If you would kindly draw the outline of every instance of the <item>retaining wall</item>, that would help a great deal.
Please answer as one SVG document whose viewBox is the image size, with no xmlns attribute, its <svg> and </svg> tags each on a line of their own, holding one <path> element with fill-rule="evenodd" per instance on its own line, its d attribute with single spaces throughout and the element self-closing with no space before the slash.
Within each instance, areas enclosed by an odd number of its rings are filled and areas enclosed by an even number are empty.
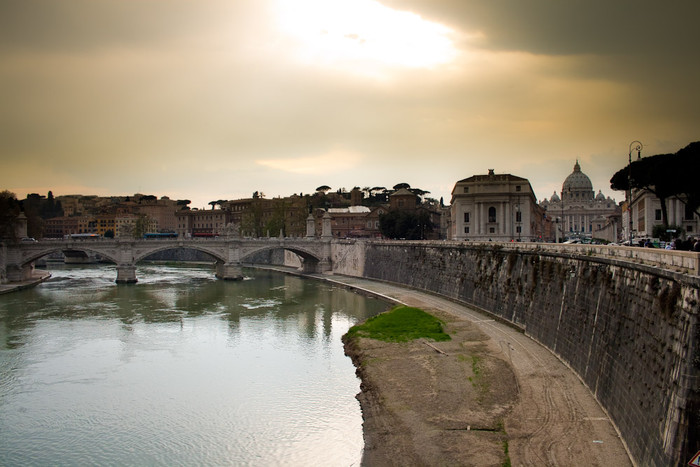
<svg viewBox="0 0 700 467">
<path fill-rule="evenodd" d="M 480 308 L 512 323 L 556 354 L 579 375 L 614 421 L 636 463 L 640 465 L 684 465 L 700 448 L 700 329 L 698 319 L 700 277 L 692 271 L 700 259 L 700 254 L 671 255 L 668 261 L 660 260 L 664 252 L 647 252 L 643 249 L 626 248 L 621 250 L 642 250 L 614 255 L 600 254 L 576 247 L 485 243 L 338 241 L 333 244 L 334 273 L 358 276 L 398 283 L 445 296 Z M 689 264 L 687 272 L 678 272 L 680 257 Z M 635 254 L 644 258 L 632 263 Z"/>
</svg>

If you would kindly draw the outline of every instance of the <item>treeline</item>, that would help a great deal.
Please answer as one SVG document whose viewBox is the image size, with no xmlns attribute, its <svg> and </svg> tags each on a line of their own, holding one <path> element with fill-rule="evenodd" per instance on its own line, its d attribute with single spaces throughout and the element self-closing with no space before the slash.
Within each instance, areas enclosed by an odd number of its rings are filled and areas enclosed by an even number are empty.
<svg viewBox="0 0 700 467">
<path fill-rule="evenodd" d="M 41 237 L 43 232 L 44 220 L 56 217 L 63 216 L 64 212 L 60 201 L 55 199 L 51 191 L 45 196 L 34 193 L 28 195 L 24 200 L 17 200 L 16 195 L 8 190 L 0 191 L 0 238 L 11 239 L 16 239 L 17 220 L 20 213 L 23 211 L 27 219 L 27 235 L 30 237 Z"/>
</svg>

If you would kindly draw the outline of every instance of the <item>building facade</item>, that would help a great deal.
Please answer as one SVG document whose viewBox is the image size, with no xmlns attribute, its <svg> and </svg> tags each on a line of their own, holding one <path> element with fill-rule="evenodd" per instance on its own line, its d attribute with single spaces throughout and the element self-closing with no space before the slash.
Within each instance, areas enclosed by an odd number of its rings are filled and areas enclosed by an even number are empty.
<svg viewBox="0 0 700 467">
<path fill-rule="evenodd" d="M 493 170 L 489 170 L 487 175 L 476 175 L 457 182 L 452 192 L 451 205 L 451 239 L 458 240 L 493 241 L 542 241 L 544 219 L 543 210 L 537 203 L 536 197 L 528 180 L 511 174 L 495 174 Z"/>
<path fill-rule="evenodd" d="M 621 221 L 621 209 L 615 201 L 609 197 L 605 197 L 601 191 L 596 195 L 589 177 L 581 171 L 580 163 L 576 161 L 572 173 L 568 175 L 562 185 L 562 190 L 560 196 L 555 192 L 550 198 L 542 201 L 540 205 L 546 212 L 547 217 L 557 224 L 558 238 L 601 238 L 611 241 L 617 241 L 617 238 L 607 238 L 612 236 L 617 237 L 620 233 L 617 227 Z"/>
<path fill-rule="evenodd" d="M 224 228 L 232 221 L 231 211 L 219 209 L 213 209 L 211 210 L 185 210 L 176 212 L 176 233 L 180 236 L 188 238 L 195 237 L 215 237 L 224 234 Z"/>
<path fill-rule="evenodd" d="M 625 213 L 623 223 L 623 240 L 630 241 L 630 224 L 632 231 L 632 239 L 654 238 L 654 227 L 663 225 L 663 218 L 660 198 L 647 190 L 632 190 L 631 203 L 631 210 Z M 693 211 L 687 208 L 683 200 L 674 197 L 665 200 L 668 219 L 668 226 L 679 227 L 682 231 L 671 232 L 670 237 L 677 238 L 694 237 L 700 237 L 700 217 Z M 630 221 L 629 212 L 631 212 L 631 224 Z"/>
</svg>

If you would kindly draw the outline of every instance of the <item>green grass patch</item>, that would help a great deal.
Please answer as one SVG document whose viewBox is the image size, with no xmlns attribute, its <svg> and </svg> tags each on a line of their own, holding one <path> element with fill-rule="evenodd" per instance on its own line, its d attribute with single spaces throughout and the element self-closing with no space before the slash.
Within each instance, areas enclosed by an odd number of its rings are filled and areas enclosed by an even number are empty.
<svg viewBox="0 0 700 467">
<path fill-rule="evenodd" d="M 365 337 L 388 342 L 406 342 L 421 338 L 428 338 L 437 341 L 446 341 L 452 339 L 443 330 L 443 322 L 437 318 L 419 309 L 400 305 L 386 312 L 371 318 L 362 324 L 354 326 L 348 331 L 348 338 Z"/>
<path fill-rule="evenodd" d="M 503 446 L 504 454 L 505 458 L 501 465 L 503 466 L 501 467 L 511 467 L 511 461 L 509 457 L 509 453 L 508 440 L 506 439 L 504 440 L 503 441 Z"/>
<path fill-rule="evenodd" d="M 478 398 L 479 402 L 483 402 L 488 395 L 490 391 L 489 379 L 487 377 L 485 363 L 482 357 L 473 354 L 471 358 L 472 376 L 467 378 L 478 392 Z"/>
<path fill-rule="evenodd" d="M 479 377 L 482 376 L 483 372 L 483 365 L 482 358 L 478 356 L 474 355 L 473 357 L 472 355 L 472 371 L 475 377 Z"/>
</svg>

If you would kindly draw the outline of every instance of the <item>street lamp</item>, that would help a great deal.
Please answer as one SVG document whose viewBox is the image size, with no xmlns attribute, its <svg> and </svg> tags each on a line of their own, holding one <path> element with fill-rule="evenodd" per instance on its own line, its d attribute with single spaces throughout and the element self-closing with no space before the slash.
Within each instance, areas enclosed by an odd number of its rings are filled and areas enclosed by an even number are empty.
<svg viewBox="0 0 700 467">
<path fill-rule="evenodd" d="M 521 223 L 522 219 L 521 217 L 522 215 L 520 209 L 520 204 L 518 199 L 518 203 L 516 205 L 516 221 L 517 225 L 516 229 L 518 234 L 518 242 L 522 241 L 521 240 Z"/>
<path fill-rule="evenodd" d="M 641 151 L 643 147 L 642 143 L 636 140 L 631 142 L 629 146 L 628 159 L 628 206 L 629 228 L 629 246 L 632 247 L 633 236 L 632 229 L 633 229 L 632 206 L 631 207 L 632 199 L 632 189 L 631 185 L 632 175 L 631 167 L 632 159 L 632 153 L 633 149 L 637 151 L 638 161 L 641 157 Z"/>
</svg>

